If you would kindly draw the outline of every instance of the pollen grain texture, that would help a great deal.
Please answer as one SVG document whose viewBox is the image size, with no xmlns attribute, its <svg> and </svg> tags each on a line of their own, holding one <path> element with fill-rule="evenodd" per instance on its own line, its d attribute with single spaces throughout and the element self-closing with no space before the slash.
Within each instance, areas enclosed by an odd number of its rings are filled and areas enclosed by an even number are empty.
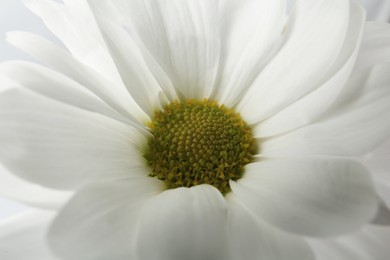
<svg viewBox="0 0 390 260">
<path fill-rule="evenodd" d="M 224 194 L 230 191 L 229 180 L 237 180 L 243 175 L 243 166 L 251 162 L 256 151 L 256 144 L 249 126 L 244 122 L 239 114 L 214 101 L 206 100 L 194 100 L 190 99 L 181 102 L 177 101 L 170 103 L 161 110 L 155 111 L 154 116 L 149 125 L 153 137 L 149 139 L 147 148 L 144 157 L 151 169 L 150 176 L 163 180 L 169 189 L 180 187 L 189 187 L 202 184 L 211 184 Z"/>
</svg>

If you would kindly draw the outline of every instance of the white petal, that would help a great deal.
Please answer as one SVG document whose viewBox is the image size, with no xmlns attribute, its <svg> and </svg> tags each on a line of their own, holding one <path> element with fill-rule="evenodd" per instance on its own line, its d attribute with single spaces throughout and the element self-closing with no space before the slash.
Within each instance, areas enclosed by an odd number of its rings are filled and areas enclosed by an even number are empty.
<svg viewBox="0 0 390 260">
<path fill-rule="evenodd" d="M 161 260 L 184 259 L 188 260 L 211 259 L 225 259 L 226 248 L 224 248 L 226 234 L 225 233 L 227 213 L 226 204 L 224 199 L 219 191 L 213 187 L 208 185 L 201 185 L 190 188 L 180 188 L 165 191 L 146 204 L 140 219 L 137 242 L 136 247 L 138 250 L 140 260 L 146 260 L 155 259 Z"/>
<path fill-rule="evenodd" d="M 318 260 L 387 260 L 390 254 L 390 250 L 388 243 L 390 240 L 390 228 L 367 226 L 363 230 L 345 237 L 332 240 L 313 240 L 309 241 L 315 252 Z"/>
<path fill-rule="evenodd" d="M 8 90 L 12 88 L 17 86 L 17 84 L 15 82 L 4 75 L 3 76 L 0 72 L 0 83 L 1 81 L 0 88 L 0 93 L 6 90 Z"/>
<path fill-rule="evenodd" d="M 143 127 L 133 118 L 127 114 L 123 116 L 103 102 L 99 98 L 79 84 L 60 74 L 37 64 L 19 61 L 13 62 L 0 63 L 0 73 L 8 77 L 21 86 L 48 97 L 73 106 L 93 112 L 96 112 L 109 117 L 119 120 L 139 129 Z"/>
<path fill-rule="evenodd" d="M 171 80 L 164 69 L 162 68 L 156 59 L 141 41 L 137 35 L 137 33 L 128 26 L 123 27 L 131 36 L 131 38 L 137 41 L 139 50 L 142 52 L 143 58 L 151 72 L 166 96 L 171 100 L 176 99 L 177 95 L 176 91 L 174 88 Z M 121 7 L 119 12 L 115 6 L 118 2 L 103 0 L 89 0 L 89 4 L 94 13 L 96 19 L 100 19 L 103 17 L 115 23 L 120 27 L 123 23 L 123 19 L 121 13 L 123 11 Z"/>
<path fill-rule="evenodd" d="M 147 200 L 163 190 L 164 184 L 159 180 L 147 177 L 139 178 L 127 179 L 116 182 L 104 182 L 87 185 L 77 193 L 67 206 L 66 205 L 55 220 L 49 232 L 49 243 L 54 252 L 63 259 L 82 260 L 132 259 L 135 259 L 133 246 L 140 214 L 143 206 Z"/>
<path fill-rule="evenodd" d="M 230 242 L 229 246 L 232 259 L 249 260 L 259 259 L 276 260 L 314 260 L 315 258 L 310 247 L 303 238 L 286 233 L 272 226 L 256 217 L 234 198 L 234 195 L 228 195 L 229 215 L 228 223 L 229 229 L 228 237 Z"/>
<path fill-rule="evenodd" d="M 148 174 L 143 158 L 139 151 L 140 147 L 145 145 L 146 140 L 134 128 L 98 114 L 68 106 L 24 90 L 15 89 L 0 94 L 0 159 L 11 172 L 27 180 L 44 185 L 48 187 L 64 189 L 74 189 L 88 182 L 101 179 L 127 177 L 139 174 Z"/>
<path fill-rule="evenodd" d="M 92 92 L 110 106 L 125 116 L 131 118 L 135 117 L 140 120 L 147 120 L 147 116 L 142 111 L 135 103 L 133 99 L 129 94 L 126 88 L 122 83 L 118 84 L 104 77 L 99 73 L 78 61 L 76 59 L 60 48 L 52 43 L 36 35 L 25 32 L 13 32 L 7 34 L 7 40 L 14 45 L 41 61 L 47 64 L 57 71 L 67 76 L 75 81 L 85 88 Z M 19 77 L 13 76 L 14 79 Z"/>
<path fill-rule="evenodd" d="M 349 19 L 349 0 L 298 0 L 292 14 L 286 27 L 285 42 L 281 49 L 262 71 L 258 78 L 256 79 L 239 103 L 237 109 L 250 124 L 256 123 L 272 115 L 316 88 L 319 80 L 325 75 L 339 54 L 345 38 L 348 27 Z"/>
<path fill-rule="evenodd" d="M 376 189 L 380 199 L 380 206 L 377 214 L 375 218 L 371 223 L 375 225 L 386 226 L 390 227 L 390 177 L 389 173 L 390 165 L 389 157 L 390 153 L 390 139 L 389 139 L 376 149 L 370 153 L 361 158 L 362 163 L 365 165 L 372 175 L 375 181 Z"/>
<path fill-rule="evenodd" d="M 379 64 L 386 63 L 390 63 L 390 25 L 387 23 L 371 22 L 367 22 L 362 45 L 356 66 L 356 71 L 357 71 Z"/>
<path fill-rule="evenodd" d="M 383 200 L 379 199 L 380 202 L 378 211 L 375 217 L 372 222 L 374 224 L 379 225 L 390 226 L 390 209 Z"/>
<path fill-rule="evenodd" d="M 268 157 L 293 156 L 297 156 L 319 154 L 349 156 L 361 155 L 370 152 L 389 138 L 390 134 L 390 88 L 388 87 L 390 83 L 390 65 L 380 65 L 354 75 L 335 102 L 322 117 L 318 123 L 307 126 L 282 136 L 262 141 L 261 150 L 262 155 Z"/>
<path fill-rule="evenodd" d="M 316 120 L 333 102 L 344 87 L 355 64 L 357 55 L 359 51 L 360 45 L 365 23 L 365 11 L 354 4 L 351 8 L 351 13 L 348 32 L 342 49 L 338 57 L 324 78 L 324 82 L 316 89 L 300 99 L 285 108 L 278 113 L 258 124 L 254 130 L 255 137 L 265 137 L 277 135 L 306 125 Z"/>
<path fill-rule="evenodd" d="M 363 158 L 364 164 L 375 176 L 377 179 L 379 181 L 390 186 L 390 176 L 388 173 L 388 169 L 390 169 L 390 160 L 388 160 L 388 159 L 390 155 L 390 139 L 387 140 L 373 151 L 365 156 L 367 158 Z"/>
<path fill-rule="evenodd" d="M 389 139 L 379 147 L 371 153 L 367 155 L 364 161 L 364 164 L 369 170 L 372 174 L 376 182 L 376 187 L 379 194 L 381 198 L 388 208 L 390 210 L 390 176 L 389 172 L 390 166 L 390 139 Z"/>
<path fill-rule="evenodd" d="M 58 209 L 64 205 L 73 193 L 69 192 L 64 192 L 52 189 L 45 188 L 39 185 L 28 182 L 16 176 L 11 173 L 0 163 L 0 196 L 4 196 L 11 199 L 36 207 L 51 209 Z"/>
<path fill-rule="evenodd" d="M 115 1 L 114 4 L 116 5 L 134 31 L 141 39 L 140 45 L 144 45 L 161 67 L 169 76 L 173 84 L 178 91 L 187 98 L 202 98 L 210 96 L 214 87 L 218 70 L 220 47 L 218 16 L 218 1 L 200 0 L 191 0 L 187 1 L 177 0 L 168 1 L 142 0 L 137 0 L 133 1 Z"/>
<path fill-rule="evenodd" d="M 306 158 L 308 159 L 270 160 L 248 165 L 244 177 L 237 182 L 231 182 L 232 190 L 239 200 L 259 217 L 272 224 L 294 233 L 312 236 L 322 236 L 339 235 L 356 229 L 373 218 L 377 209 L 378 203 L 371 179 L 366 169 L 356 162 L 338 159 L 325 159 Z"/>
<path fill-rule="evenodd" d="M 123 28 L 106 20 L 98 19 L 101 30 L 108 48 L 122 79 L 131 95 L 137 103 L 149 116 L 153 116 L 154 111 L 158 108 L 160 96 L 164 95 L 163 103 L 167 101 L 167 98 L 162 91 L 158 83 L 147 66 L 140 50 L 134 41 Z M 177 95 L 172 98 L 177 100 Z"/>
<path fill-rule="evenodd" d="M 37 15 L 41 17 L 47 27 L 60 39 L 73 55 L 80 61 L 94 69 L 117 84 L 121 83 L 120 77 L 106 48 L 103 40 L 100 34 L 96 23 L 88 5 L 87 1 L 83 0 L 75 1 L 67 1 L 63 4 L 52 0 L 25 0 L 26 6 L 32 10 Z"/>
<path fill-rule="evenodd" d="M 256 77 L 267 62 L 272 49 L 276 49 L 275 42 L 282 33 L 282 30 L 286 20 L 286 0 L 280 0 L 267 1 L 261 0 L 247 0 L 241 1 L 230 0 L 226 1 L 222 1 L 221 28 L 222 60 L 221 64 L 222 68 L 221 77 L 220 88 L 215 99 L 224 104 L 230 107 L 234 106 Z"/>
<path fill-rule="evenodd" d="M 19 215 L 7 220 L 0 222 L 0 259 L 5 260 L 60 260 L 51 253 L 46 240 L 46 234 L 49 225 L 56 213 L 49 211 L 37 211 L 33 210 Z"/>
</svg>

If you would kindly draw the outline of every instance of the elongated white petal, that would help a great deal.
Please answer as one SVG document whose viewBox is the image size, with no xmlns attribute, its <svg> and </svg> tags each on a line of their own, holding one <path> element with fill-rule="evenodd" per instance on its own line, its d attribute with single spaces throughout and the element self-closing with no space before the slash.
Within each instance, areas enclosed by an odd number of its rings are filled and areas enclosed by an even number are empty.
<svg viewBox="0 0 390 260">
<path fill-rule="evenodd" d="M 121 12 L 131 28 L 141 39 L 140 45 L 144 45 L 157 62 L 170 78 L 175 88 L 186 98 L 200 98 L 209 97 L 213 91 L 218 70 L 220 47 L 218 16 L 218 1 L 200 0 L 191 0 L 187 1 L 177 0 L 167 1 L 157 0 L 136 0 L 134 1 L 117 1 L 113 2 Z"/>
<path fill-rule="evenodd" d="M 342 47 L 348 27 L 350 7 L 349 0 L 320 0 L 316 1 L 306 0 L 298 0 L 289 20 L 286 26 L 285 41 L 279 52 L 274 57 L 267 65 L 240 101 L 237 108 L 241 113 L 248 123 L 252 124 L 263 120 L 284 108 L 290 104 L 316 88 L 319 80 L 323 77 L 337 58 Z"/>
<path fill-rule="evenodd" d="M 32 10 L 37 15 L 41 17 L 48 29 L 52 31 L 64 44 L 69 50 L 78 60 L 94 69 L 117 84 L 121 84 L 121 80 L 110 56 L 109 53 L 105 47 L 104 42 L 101 36 L 96 23 L 86 0 L 72 1 L 67 1 L 63 4 L 52 0 L 25 0 L 26 6 Z"/>
<path fill-rule="evenodd" d="M 290 260 L 294 259 L 305 260 L 314 260 L 315 258 L 313 253 L 310 247 L 302 237 L 295 236 L 280 230 L 261 220 L 255 216 L 234 198 L 234 195 L 228 195 L 227 199 L 229 208 L 229 214 L 228 225 L 229 231 L 228 235 L 229 241 L 229 247 L 232 259 L 252 260 L 255 259 L 280 260 Z"/>
<path fill-rule="evenodd" d="M 98 19 L 102 33 L 111 55 L 120 74 L 122 79 L 131 95 L 137 103 L 149 116 L 153 116 L 154 111 L 159 108 L 160 100 L 160 96 L 164 96 L 162 102 L 168 102 L 167 98 L 162 91 L 156 80 L 147 66 L 144 60 L 141 52 L 135 41 L 129 36 L 123 28 L 106 20 Z"/>
<path fill-rule="evenodd" d="M 290 232 L 312 236 L 323 236 L 338 235 L 352 231 L 372 219 L 376 213 L 378 202 L 371 179 L 366 169 L 357 162 L 338 159 L 322 159 L 308 158 L 306 159 L 295 159 L 269 160 L 248 165 L 244 177 L 237 182 L 231 182 L 232 190 L 239 200 L 259 217 Z"/>
<path fill-rule="evenodd" d="M 275 42 L 281 36 L 286 20 L 286 0 L 280 0 L 269 1 L 259 0 L 246 0 L 242 1 L 228 0 L 222 1 L 221 20 L 221 42 L 222 46 L 221 61 L 221 80 L 216 94 L 216 98 L 219 102 L 231 107 L 236 104 L 271 57 L 272 49 L 277 49 Z"/>
<path fill-rule="evenodd" d="M 379 64 L 386 63 L 390 63 L 390 26 L 388 23 L 372 22 L 367 22 L 366 27 L 362 44 L 362 47 L 360 51 L 356 66 L 356 71 L 357 71 Z"/>
<path fill-rule="evenodd" d="M 225 255 L 226 251 L 224 247 L 226 235 L 225 230 L 226 226 L 227 210 L 225 201 L 219 191 L 213 187 L 208 185 L 200 185 L 189 188 L 180 188 L 165 191 L 146 204 L 139 222 L 138 234 L 136 247 L 138 252 L 138 256 L 140 260 L 158 259 L 161 260 L 184 259 L 192 260 L 205 259 L 226 259 Z"/>
<path fill-rule="evenodd" d="M 0 64 L 0 73 L 8 77 L 21 86 L 48 97 L 70 105 L 76 107 L 89 111 L 98 113 L 125 123 L 137 128 L 142 129 L 142 128 L 137 121 L 129 116 L 125 117 L 118 113 L 89 91 L 84 89 L 84 87 L 64 76 L 56 72 L 39 65 L 32 63 L 18 61 L 14 62 L 7 62 Z"/>
<path fill-rule="evenodd" d="M 138 47 L 142 54 L 145 63 L 147 64 L 148 68 L 169 100 L 173 100 L 177 98 L 177 93 L 170 78 L 161 66 L 156 59 L 150 52 L 138 37 L 136 32 L 128 26 L 122 27 L 130 34 L 131 38 L 135 40 L 138 44 Z M 123 22 L 122 12 L 127 15 L 120 6 L 119 10 L 114 6 L 119 4 L 119 1 L 99 0 L 88 0 L 90 6 L 97 20 L 101 19 L 103 17 L 109 20 L 114 23 L 118 26 L 122 26 Z M 128 20 L 128 16 L 126 19 Z"/>
<path fill-rule="evenodd" d="M 259 123 L 254 130 L 255 137 L 262 138 L 277 135 L 290 131 L 296 128 L 301 127 L 315 121 L 333 102 L 344 87 L 356 62 L 356 58 L 359 52 L 361 40 L 363 33 L 365 22 L 365 11 L 354 4 L 351 8 L 351 13 L 348 31 L 343 47 L 338 57 L 324 78 L 324 82 L 315 90 L 269 118 Z M 261 110 L 261 103 L 258 108 Z"/>
<path fill-rule="evenodd" d="M 390 88 L 388 87 L 390 83 L 389 65 L 379 65 L 372 68 L 354 75 L 350 80 L 338 98 L 320 119 L 318 123 L 307 126 L 282 136 L 262 141 L 261 152 L 263 156 L 270 157 L 299 156 L 306 155 L 321 154 L 347 156 L 361 155 L 370 152 L 389 138 L 390 134 Z"/>
<path fill-rule="evenodd" d="M 7 34 L 7 40 L 14 45 L 61 73 L 67 76 L 88 90 L 92 92 L 110 106 L 125 116 L 131 119 L 135 117 L 140 120 L 148 120 L 144 112 L 137 106 L 132 98 L 123 84 L 118 84 L 111 80 L 104 77 L 96 71 L 82 63 L 54 44 L 36 35 L 26 32 L 13 32 Z M 13 71 L 12 77 L 17 79 L 16 71 Z M 23 68 L 13 68 L 16 70 Z M 29 80 L 27 79 L 19 79 L 20 80 Z"/>
<path fill-rule="evenodd" d="M 144 164 L 142 156 L 138 150 L 147 141 L 134 128 L 98 114 L 68 106 L 24 90 L 17 89 L 8 91 L 0 95 L 0 159 L 11 172 L 30 181 L 54 188 L 67 189 L 74 189 L 88 182 L 103 179 L 109 179 L 121 177 L 127 177 L 139 174 L 148 174 Z"/>
<path fill-rule="evenodd" d="M 367 226 L 359 232 L 340 238 L 332 240 L 310 240 L 309 242 L 316 254 L 316 259 L 321 260 L 387 260 L 390 254 L 390 249 L 387 242 L 390 241 L 390 228 L 377 227 L 373 226 Z"/>
<path fill-rule="evenodd" d="M 131 259 L 138 259 L 134 257 L 134 237 L 137 233 L 139 218 L 143 205 L 152 197 L 163 190 L 163 183 L 159 180 L 146 177 L 140 178 L 126 179 L 114 182 L 104 182 L 88 185 L 79 191 L 71 201 L 63 209 L 55 220 L 49 232 L 49 243 L 54 252 L 63 259 L 86 260 Z"/>
<path fill-rule="evenodd" d="M 48 227 L 55 215 L 55 213 L 50 211 L 42 211 L 34 210 L 19 215 L 11 218 L 11 219 L 0 222 L 0 259 L 5 260 L 61 260 L 52 254 L 47 244 L 46 235 Z"/>
<path fill-rule="evenodd" d="M 10 172 L 0 163 L 0 196 L 3 196 L 35 207 L 51 209 L 58 209 L 62 207 L 73 194 L 72 192 L 65 192 L 46 188 L 36 184 L 28 182 L 16 176 Z"/>
</svg>

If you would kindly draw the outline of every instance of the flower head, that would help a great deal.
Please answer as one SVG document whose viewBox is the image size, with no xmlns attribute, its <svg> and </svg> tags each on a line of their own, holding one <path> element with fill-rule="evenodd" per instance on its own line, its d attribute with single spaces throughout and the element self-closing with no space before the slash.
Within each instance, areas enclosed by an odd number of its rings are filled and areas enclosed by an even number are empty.
<svg viewBox="0 0 390 260">
<path fill-rule="evenodd" d="M 365 12 L 347 0 L 298 0 L 291 14 L 287 15 L 285 0 L 266 1 L 258 0 L 125 0 L 67 0 L 61 3 L 49 0 L 28 0 L 27 4 L 65 44 L 70 53 L 35 35 L 19 32 L 8 34 L 8 40 L 52 68 L 25 62 L 8 62 L 0 65 L 0 72 L 14 81 L 19 87 L 0 94 L 0 159 L 11 172 L 22 178 L 49 188 L 72 192 L 72 198 L 58 211 L 47 234 L 49 247 L 59 259 L 85 260 L 106 259 L 166 260 L 263 259 L 271 260 L 315 259 L 314 248 L 306 239 L 342 235 L 354 231 L 375 218 L 379 203 L 369 171 L 354 158 L 371 151 L 390 136 L 389 65 L 380 59 L 367 69 L 356 66 L 365 26 Z"/>
<path fill-rule="evenodd" d="M 182 102 L 174 102 L 168 105 L 161 111 L 156 112 L 150 126 L 152 136 L 149 141 L 145 156 L 152 171 L 150 175 L 165 181 L 168 188 L 190 187 L 202 184 L 208 184 L 214 186 L 223 193 L 230 192 L 229 181 L 239 179 L 242 175 L 244 166 L 251 162 L 256 151 L 256 143 L 252 136 L 251 129 L 240 117 L 232 111 L 220 106 L 215 102 L 207 100 L 186 100 Z"/>
</svg>

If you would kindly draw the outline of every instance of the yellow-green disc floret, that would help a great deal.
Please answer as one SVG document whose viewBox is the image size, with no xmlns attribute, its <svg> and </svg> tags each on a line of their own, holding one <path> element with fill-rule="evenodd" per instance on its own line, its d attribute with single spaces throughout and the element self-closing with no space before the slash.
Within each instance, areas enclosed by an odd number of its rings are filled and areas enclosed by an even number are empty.
<svg viewBox="0 0 390 260">
<path fill-rule="evenodd" d="M 211 184 L 223 193 L 230 191 L 229 180 L 238 180 L 242 175 L 244 165 L 250 163 L 256 150 L 255 142 L 250 127 L 241 119 L 240 115 L 222 105 L 205 99 L 206 100 L 189 100 L 173 102 L 167 105 L 160 111 L 156 111 L 152 120 L 149 125 L 153 137 L 149 139 L 148 146 L 144 156 L 152 170 L 150 176 L 164 181 L 168 188 L 189 187 L 201 184 Z"/>
</svg>

